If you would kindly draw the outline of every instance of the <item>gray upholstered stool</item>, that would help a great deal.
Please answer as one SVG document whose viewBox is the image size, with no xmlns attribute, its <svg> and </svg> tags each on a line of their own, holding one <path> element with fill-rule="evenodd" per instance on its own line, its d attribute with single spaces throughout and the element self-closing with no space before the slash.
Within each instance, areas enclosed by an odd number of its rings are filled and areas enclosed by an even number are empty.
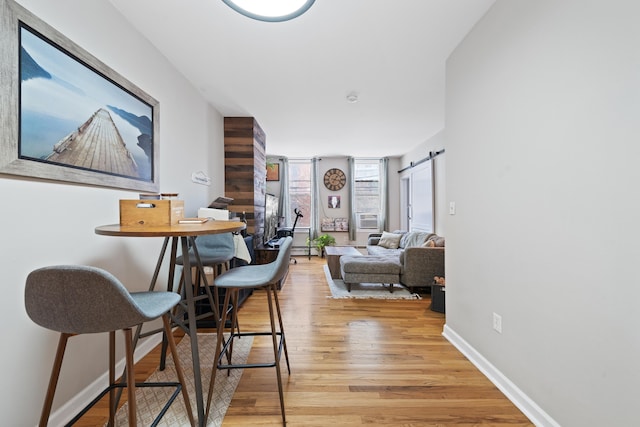
<svg viewBox="0 0 640 427">
<path fill-rule="evenodd" d="M 214 327 L 210 325 L 206 325 L 207 321 L 214 311 L 214 307 L 210 307 L 209 296 L 210 290 L 205 287 L 207 285 L 204 279 L 204 270 L 195 266 L 212 267 L 214 278 L 224 270 L 229 270 L 231 261 L 235 256 L 235 246 L 232 232 L 198 236 L 195 240 L 195 250 L 192 246 L 188 252 L 190 264 L 196 270 L 193 285 L 193 293 L 196 306 L 196 317 L 194 324 L 198 327 Z M 163 337 L 160 365 L 160 370 L 164 370 L 166 358 L 166 341 Z M 185 277 L 181 274 L 178 292 L 186 299 L 183 287 Z M 213 294 L 214 304 L 218 306 L 217 310 L 223 310 L 219 302 L 218 294 Z M 184 255 L 176 257 L 176 265 L 184 265 Z M 197 257 L 201 258 L 198 264 Z"/>
<path fill-rule="evenodd" d="M 229 262 L 235 257 L 235 247 L 232 233 L 222 233 L 220 234 L 215 234 L 198 236 L 195 240 L 197 251 L 203 266 L 210 266 L 214 268 L 214 276 L 221 274 L 223 265 L 227 271 L 229 268 Z M 190 265 L 195 266 L 197 261 L 192 247 L 189 251 Z M 183 265 L 183 256 L 176 257 L 176 264 Z"/>
<path fill-rule="evenodd" d="M 226 289 L 224 307 L 228 306 L 232 294 L 237 298 L 238 290 L 249 288 L 265 289 L 270 317 L 270 332 L 239 332 L 232 326 L 228 339 L 224 340 L 224 331 L 226 319 L 222 317 L 217 323 L 217 340 L 206 411 L 208 417 L 213 392 L 215 384 L 216 370 L 221 370 L 249 368 L 275 367 L 277 379 L 283 425 L 286 423 L 284 404 L 284 397 L 280 367 L 281 354 L 283 349 L 289 375 L 290 369 L 283 325 L 277 290 L 277 282 L 283 278 L 287 271 L 291 254 L 292 237 L 285 238 L 279 249 L 277 258 L 270 264 L 241 266 L 230 270 L 217 277 L 214 281 L 214 287 Z M 246 336 L 261 336 L 272 336 L 274 356 L 274 362 L 246 364 L 232 364 L 231 359 L 234 339 Z M 233 318 L 229 324 L 237 326 L 237 309 L 230 312 Z M 222 358 L 226 354 L 228 364 L 222 364 Z M 230 314 L 220 311 L 221 315 L 226 317 Z M 276 317 L 277 316 L 278 326 L 276 326 Z"/>
<path fill-rule="evenodd" d="M 188 255 L 191 266 L 201 265 L 204 267 L 208 266 L 213 268 L 213 278 L 222 273 L 223 268 L 229 271 L 230 261 L 235 257 L 235 246 L 232 233 L 222 233 L 220 234 L 215 234 L 198 236 L 195 240 L 195 252 L 193 247 L 189 249 Z M 194 284 L 194 294 L 196 297 L 196 301 L 203 300 L 208 302 L 205 295 L 206 289 L 201 292 L 200 288 L 203 284 L 204 271 L 197 268 Z M 183 255 L 176 257 L 176 265 L 183 265 Z M 180 290 L 183 284 L 183 275 L 180 278 Z M 201 258 L 198 264 L 197 257 Z"/>
<path fill-rule="evenodd" d="M 147 387 L 176 387 L 174 392 L 154 423 L 158 421 L 181 391 L 192 426 L 194 421 L 184 379 L 170 325 L 168 312 L 180 301 L 180 296 L 172 292 L 141 292 L 129 293 L 116 277 L 101 269 L 85 266 L 50 266 L 33 271 L 27 277 L 25 291 L 25 305 L 28 316 L 38 325 L 60 333 L 59 343 L 39 425 L 43 427 L 47 425 L 59 376 L 67 341 L 72 335 L 109 332 L 109 386 L 66 425 L 71 425 L 77 421 L 96 403 L 109 392 L 109 425 L 113 425 L 116 410 L 114 398 L 116 388 L 128 387 L 129 426 L 136 426 L 136 410 L 135 391 L 136 385 Z M 179 382 L 136 384 L 134 374 L 132 327 L 159 318 L 163 319 L 164 328 L 173 356 Z M 125 339 L 126 361 L 126 382 L 116 383 L 115 372 L 115 331 L 123 329 Z"/>
<path fill-rule="evenodd" d="M 340 259 L 340 267 L 343 280 L 350 293 L 352 283 L 374 283 L 389 284 L 391 294 L 393 291 L 393 285 L 399 283 L 401 268 L 399 258 L 385 256 L 364 255 L 360 256 L 342 256 Z"/>
</svg>

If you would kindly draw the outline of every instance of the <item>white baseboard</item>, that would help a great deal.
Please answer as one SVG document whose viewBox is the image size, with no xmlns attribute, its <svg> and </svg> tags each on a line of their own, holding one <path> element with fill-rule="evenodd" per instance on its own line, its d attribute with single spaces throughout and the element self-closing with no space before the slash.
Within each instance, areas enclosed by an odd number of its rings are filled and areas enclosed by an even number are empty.
<svg viewBox="0 0 640 427">
<path fill-rule="evenodd" d="M 107 387 L 109 382 L 108 377 L 108 367 L 107 371 L 55 411 L 51 413 L 48 425 L 58 427 L 64 426 L 83 408 L 87 405 Z M 134 363 L 136 363 L 157 346 L 162 341 L 162 334 L 156 334 L 140 342 L 137 346 L 134 355 Z M 116 378 L 123 373 L 125 365 L 125 360 L 123 359 L 116 363 Z M 108 365 L 108 354 L 105 354 L 106 367 Z M 64 378 L 60 377 L 59 383 L 64 382 Z"/>
<path fill-rule="evenodd" d="M 309 254 L 307 247 L 299 247 L 293 246 L 291 252 L 292 256 L 308 256 Z M 311 252 L 311 256 L 316 256 L 316 252 L 312 250 Z"/>
<path fill-rule="evenodd" d="M 445 324 L 442 335 L 451 343 L 470 361 L 519 409 L 527 416 L 532 423 L 539 427 L 559 427 L 561 426 L 520 389 L 459 335 Z"/>
</svg>

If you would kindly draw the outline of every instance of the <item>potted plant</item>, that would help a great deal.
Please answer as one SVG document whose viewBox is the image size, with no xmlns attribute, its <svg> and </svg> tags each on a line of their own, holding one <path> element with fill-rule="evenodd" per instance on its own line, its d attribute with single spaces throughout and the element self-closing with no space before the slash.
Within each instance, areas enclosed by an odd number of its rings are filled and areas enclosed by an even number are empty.
<svg viewBox="0 0 640 427">
<path fill-rule="evenodd" d="M 334 237 L 328 234 L 323 234 L 310 241 L 307 237 L 307 245 L 313 244 L 317 248 L 318 254 L 323 258 L 325 254 L 323 249 L 327 246 L 335 245 L 336 241 Z"/>
</svg>

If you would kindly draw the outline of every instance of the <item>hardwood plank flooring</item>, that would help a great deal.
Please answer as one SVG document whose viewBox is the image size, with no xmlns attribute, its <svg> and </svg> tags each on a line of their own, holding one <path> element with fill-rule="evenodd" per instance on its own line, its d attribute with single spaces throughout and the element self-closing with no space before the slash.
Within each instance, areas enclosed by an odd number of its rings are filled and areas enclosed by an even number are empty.
<svg viewBox="0 0 640 427">
<path fill-rule="evenodd" d="M 529 426 L 533 425 L 502 393 L 441 335 L 445 315 L 430 311 L 428 294 L 421 300 L 378 300 L 330 299 L 323 272 L 324 259 L 297 257 L 297 264 L 291 264 L 289 274 L 279 297 L 282 308 L 292 373 L 287 377 L 284 361 L 282 365 L 287 423 L 288 427 L 367 426 L 417 427 L 422 426 Z M 223 426 L 282 426 L 274 368 L 245 370 L 224 420 Z M 268 312 L 265 293 L 257 290 L 245 303 L 239 312 L 240 326 L 243 331 L 268 329 Z M 271 342 L 260 337 L 255 339 L 248 362 L 272 360 Z M 139 377 L 145 378 L 156 368 L 160 349 L 156 349 L 137 364 Z M 77 426 L 101 426 L 107 419 L 105 407 L 92 410 Z"/>
</svg>

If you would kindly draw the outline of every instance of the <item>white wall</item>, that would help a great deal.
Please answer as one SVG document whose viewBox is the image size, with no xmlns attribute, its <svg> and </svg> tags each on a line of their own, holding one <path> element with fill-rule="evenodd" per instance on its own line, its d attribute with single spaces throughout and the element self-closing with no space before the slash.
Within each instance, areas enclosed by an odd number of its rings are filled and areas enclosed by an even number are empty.
<svg viewBox="0 0 640 427">
<path fill-rule="evenodd" d="M 329 157 L 323 157 L 320 161 L 318 170 L 320 182 L 319 186 L 319 218 L 347 218 L 350 222 L 349 215 L 349 193 L 351 177 L 349 176 L 348 161 L 347 157 L 339 157 L 335 158 Z M 323 183 L 324 174 L 331 168 L 338 168 L 345 172 L 347 176 L 347 183 L 341 190 L 335 191 L 328 190 Z M 335 237 L 337 245 L 348 245 L 357 243 L 350 243 L 348 231 L 342 232 L 324 232 L 319 229 L 318 234 L 329 234 Z M 328 208 L 328 197 L 336 195 L 340 197 L 340 208 Z"/>
<path fill-rule="evenodd" d="M 447 217 L 447 334 L 469 345 L 475 355 L 483 357 L 539 408 L 539 425 L 586 426 L 638 426 L 640 326 L 640 273 L 636 265 L 640 256 L 638 241 L 640 132 L 640 3 L 635 0 L 549 0 L 527 1 L 499 0 L 450 57 L 447 66 L 446 125 L 447 156 L 446 197 L 457 204 L 457 215 Z M 492 331 L 492 312 L 502 315 L 503 334 Z"/>
<path fill-rule="evenodd" d="M 94 228 L 99 225 L 119 222 L 118 199 L 139 197 L 137 192 L 43 181 L 0 175 L 0 189 L 3 197 L 0 230 L 3 243 L 0 247 L 0 257 L 3 275 L 4 293 L 0 303 L 7 323 L 4 337 L 8 350 L 0 353 L 0 363 L 5 369 L 5 383 L 13 385 L 10 393 L 0 400 L 0 414 L 5 425 L 37 425 L 57 342 L 57 334 L 34 325 L 25 314 L 23 295 L 26 275 L 33 269 L 52 264 L 88 264 L 108 269 L 124 282 L 130 290 L 145 290 L 148 286 L 162 241 L 155 238 L 119 238 L 94 235 Z M 21 4 L 158 100 L 160 107 L 160 189 L 164 192 L 178 192 L 185 203 L 187 215 L 194 214 L 197 209 L 223 193 L 223 170 L 222 119 L 154 48 L 131 27 L 106 0 L 85 1 L 79 0 L 21 0 Z M 106 335 L 73 337 L 68 347 L 54 410 L 79 392 L 107 370 Z M 191 183 L 191 172 L 201 170 L 211 174 L 213 184 L 209 187 Z"/>
</svg>

